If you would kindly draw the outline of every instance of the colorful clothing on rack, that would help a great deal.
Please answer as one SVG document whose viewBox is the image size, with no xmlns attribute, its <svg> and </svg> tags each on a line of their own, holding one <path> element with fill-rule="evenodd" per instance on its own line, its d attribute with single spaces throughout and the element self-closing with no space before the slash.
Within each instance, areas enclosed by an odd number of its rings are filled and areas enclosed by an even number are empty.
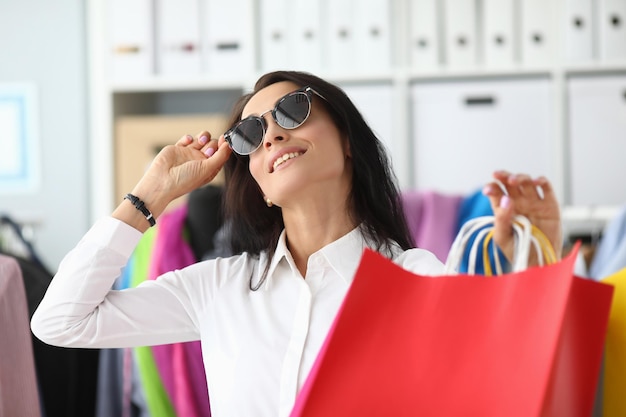
<svg viewBox="0 0 626 417">
<path fill-rule="evenodd" d="M 210 417 L 210 411 L 207 386 L 200 342 L 190 342 L 153 346 L 152 350 L 160 376 L 178 417 Z M 185 225 L 188 209 L 188 205 L 184 204 L 162 215 L 159 219 L 159 226 L 155 239 L 147 274 L 148 279 L 153 280 L 164 273 L 189 266 L 197 261 L 186 237 Z"/>
<path fill-rule="evenodd" d="M 626 267 L 626 205 L 620 211 L 605 227 L 589 267 L 588 273 L 590 277 L 596 280 L 602 279 Z"/>
<path fill-rule="evenodd" d="M 410 232 L 416 246 L 433 252 L 440 261 L 445 262 L 449 251 L 457 231 L 457 220 L 459 207 L 463 199 L 462 195 L 454 195 L 429 190 L 425 191 L 406 191 L 401 194 L 402 205 Z"/>
<path fill-rule="evenodd" d="M 127 387 L 132 370 L 132 365 L 128 360 L 135 360 L 139 374 L 148 410 L 151 416 L 177 417 L 171 399 L 167 393 L 157 367 L 155 358 L 150 347 L 139 347 L 133 349 L 133 356 L 125 355 L 124 368 L 125 394 L 124 411 L 130 402 L 130 395 L 131 389 Z M 122 283 L 127 283 L 130 288 L 136 287 L 148 278 L 149 266 L 152 261 L 152 254 L 160 227 L 147 229 L 133 253 L 122 278 Z"/>
</svg>

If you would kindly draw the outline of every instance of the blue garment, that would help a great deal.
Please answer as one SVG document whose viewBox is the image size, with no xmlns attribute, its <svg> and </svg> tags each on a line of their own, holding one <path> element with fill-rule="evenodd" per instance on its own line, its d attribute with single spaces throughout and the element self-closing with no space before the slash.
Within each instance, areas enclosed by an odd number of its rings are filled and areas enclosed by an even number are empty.
<svg viewBox="0 0 626 417">
<path fill-rule="evenodd" d="M 480 216 L 493 216 L 493 211 L 489 199 L 483 194 L 482 189 L 472 193 L 462 201 L 459 209 L 457 225 L 457 235 L 461 228 L 467 221 Z M 469 240 L 459 267 L 459 273 L 467 273 L 468 269 L 469 252 L 475 238 L 471 237 Z M 482 255 L 475 262 L 475 274 L 484 275 L 485 271 Z M 507 269 L 509 264 L 502 253 L 498 248 L 498 255 L 503 268 Z M 491 264 L 495 264 L 493 252 L 493 240 L 488 247 Z"/>
<path fill-rule="evenodd" d="M 602 279 L 626 267 L 626 205 L 618 213 L 605 227 L 593 258 L 589 267 L 589 277 L 598 280 Z"/>
</svg>

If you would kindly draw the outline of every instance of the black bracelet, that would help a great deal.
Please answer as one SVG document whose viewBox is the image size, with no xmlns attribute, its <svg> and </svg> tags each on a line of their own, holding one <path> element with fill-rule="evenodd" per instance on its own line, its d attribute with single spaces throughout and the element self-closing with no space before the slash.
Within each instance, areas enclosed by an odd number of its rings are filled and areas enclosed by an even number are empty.
<svg viewBox="0 0 626 417">
<path fill-rule="evenodd" d="M 146 208 L 145 203 L 136 196 L 132 194 L 128 193 L 124 198 L 129 200 L 134 206 L 138 210 L 143 214 L 150 225 L 150 227 L 155 226 L 156 222 L 151 212 Z"/>
</svg>

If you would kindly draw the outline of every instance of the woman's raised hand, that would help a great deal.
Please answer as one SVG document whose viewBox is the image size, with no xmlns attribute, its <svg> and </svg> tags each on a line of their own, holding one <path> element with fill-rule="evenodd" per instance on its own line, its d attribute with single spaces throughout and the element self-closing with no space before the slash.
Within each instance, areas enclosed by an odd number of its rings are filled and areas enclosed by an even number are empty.
<svg viewBox="0 0 626 417">
<path fill-rule="evenodd" d="M 195 138 L 190 135 L 186 135 L 179 139 L 175 145 L 169 145 L 163 148 L 154 159 L 141 179 L 131 192 L 145 202 L 146 207 L 151 211 L 155 218 L 160 215 L 171 201 L 211 181 L 218 173 L 230 156 L 231 150 L 222 135 L 218 140 L 212 139 L 209 132 L 203 130 Z M 141 221 L 132 216 L 127 204 L 124 202 L 114 211 L 113 216 L 130 224 L 141 230 L 145 229 Z"/>
<path fill-rule="evenodd" d="M 493 174 L 494 181 L 487 184 L 482 192 L 490 199 L 495 218 L 494 240 L 508 258 L 512 259 L 515 244 L 513 235 L 512 222 L 515 215 L 522 215 L 528 218 L 530 222 L 542 231 L 551 242 L 556 253 L 560 259 L 563 243 L 560 207 L 553 189 L 549 181 L 544 177 L 533 178 L 525 174 L 514 174 L 504 171 L 498 171 Z M 531 265 L 536 262 L 533 257 L 530 261 Z"/>
</svg>

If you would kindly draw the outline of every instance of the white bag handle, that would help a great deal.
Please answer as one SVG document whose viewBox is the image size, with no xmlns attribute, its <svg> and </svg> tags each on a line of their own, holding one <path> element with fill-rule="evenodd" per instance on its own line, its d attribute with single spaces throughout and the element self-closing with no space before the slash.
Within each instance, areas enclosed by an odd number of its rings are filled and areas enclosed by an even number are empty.
<svg viewBox="0 0 626 417">
<path fill-rule="evenodd" d="M 475 236 L 469 251 L 468 274 L 475 274 L 476 260 L 486 249 L 481 247 L 487 234 L 493 231 L 495 216 L 481 216 L 468 221 L 462 226 L 451 247 L 445 264 L 444 273 L 449 275 L 457 273 L 470 239 Z M 540 231 L 534 227 L 526 217 L 519 215 L 514 217 L 513 227 L 515 243 L 514 248 L 512 271 L 517 272 L 527 268 L 532 244 L 538 257 L 538 264 L 542 265 L 546 262 L 554 262 L 556 257 L 550 243 Z M 495 243 L 493 246 L 496 274 L 500 275 L 503 273 Z M 544 252 L 548 258 L 544 258 Z"/>
</svg>

